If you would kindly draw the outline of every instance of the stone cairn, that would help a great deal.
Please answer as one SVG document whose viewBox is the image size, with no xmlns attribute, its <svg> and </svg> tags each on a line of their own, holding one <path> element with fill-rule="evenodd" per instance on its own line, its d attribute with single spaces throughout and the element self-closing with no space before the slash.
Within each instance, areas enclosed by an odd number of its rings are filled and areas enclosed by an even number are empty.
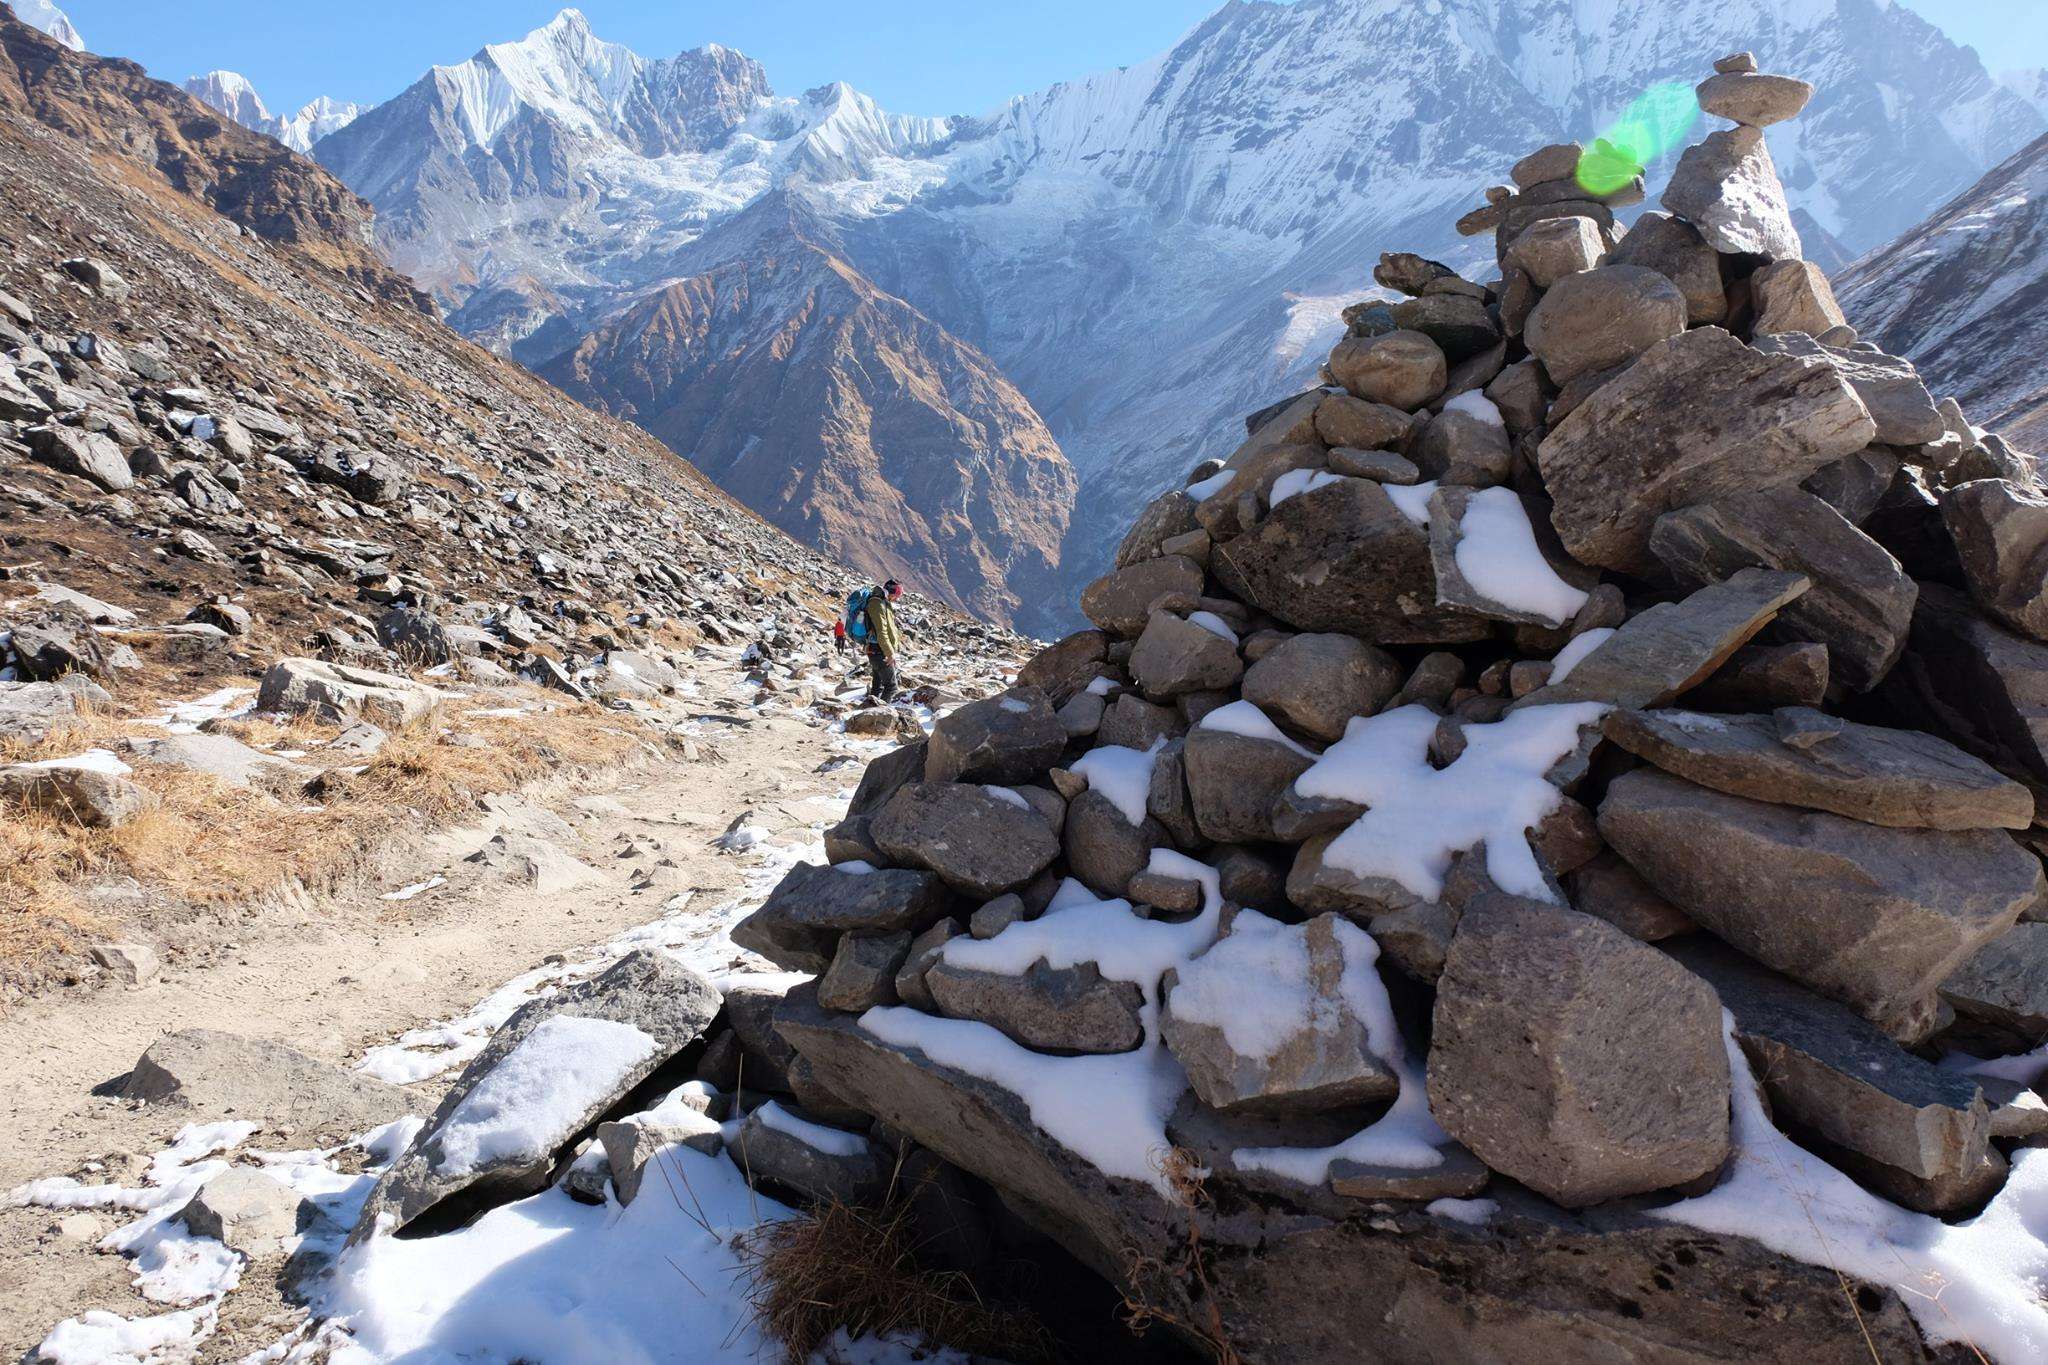
<svg viewBox="0 0 2048 1365">
<path fill-rule="evenodd" d="M 1535 151 L 1459 227 L 1495 235 L 1500 278 L 1482 285 L 1417 255 L 1385 255 L 1374 278 L 1400 299 L 1356 304 L 1318 387 L 1251 416 L 1243 445 L 1147 506 L 1081 604 L 1092 625 L 1032 657 L 1008 692 L 947 714 L 928 740 L 875 759 L 826 847 L 834 867 L 798 866 L 734 937 L 787 969 L 819 974 L 775 1011 L 781 1064 L 754 1079 L 844 1129 L 906 1137 L 994 1187 L 1004 1204 L 1193 1334 L 1253 1359 L 1935 1359 L 1898 1294 L 1654 1212 L 1735 1179 L 1743 1088 L 1759 1085 L 1772 1123 L 1885 1201 L 1953 1219 L 1981 1209 L 2007 1179 L 2011 1149 L 2048 1135 L 2048 1109 L 2026 1085 L 1936 1067 L 1945 1050 L 2011 1056 L 2048 1040 L 2048 923 L 2035 796 L 2048 782 L 2048 504 L 2039 465 L 1928 393 L 1910 363 L 1860 340 L 1801 246 L 1761 129 L 1798 113 L 1813 91 L 1739 54 L 1698 88 L 1701 108 L 1735 123 L 1686 150 L 1656 210 L 1625 230 L 1612 208 L 1642 199 L 1640 177 L 1601 199 L 1580 185 L 1578 145 Z"/>
</svg>

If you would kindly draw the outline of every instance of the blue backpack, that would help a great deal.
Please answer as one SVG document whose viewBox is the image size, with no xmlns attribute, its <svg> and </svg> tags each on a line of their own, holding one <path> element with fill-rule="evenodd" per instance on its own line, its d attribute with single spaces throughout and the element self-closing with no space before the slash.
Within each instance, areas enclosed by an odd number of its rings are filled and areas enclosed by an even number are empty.
<svg viewBox="0 0 2048 1365">
<path fill-rule="evenodd" d="M 865 609 L 872 595 L 872 589 L 861 589 L 850 594 L 847 600 L 846 617 L 849 637 L 857 641 L 865 641 L 871 632 L 865 614 Z"/>
</svg>

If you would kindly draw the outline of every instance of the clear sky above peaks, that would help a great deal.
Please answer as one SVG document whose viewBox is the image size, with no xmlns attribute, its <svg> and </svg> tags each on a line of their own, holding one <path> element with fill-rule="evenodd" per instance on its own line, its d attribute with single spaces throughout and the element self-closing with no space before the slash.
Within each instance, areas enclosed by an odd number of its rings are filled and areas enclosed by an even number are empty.
<svg viewBox="0 0 2048 1365">
<path fill-rule="evenodd" d="M 1221 0 L 1014 0 L 1007 4 L 880 0 L 580 0 L 596 34 L 654 57 L 717 41 L 761 60 L 773 85 L 785 94 L 843 79 L 897 112 L 920 114 L 982 113 L 1007 98 L 1066 79 L 1144 60 L 1162 51 L 1221 4 Z M 552 19 L 563 0 L 59 0 L 95 53 L 132 58 L 171 82 L 217 67 L 239 71 L 252 81 L 274 112 L 289 112 L 319 94 L 371 104 L 396 94 L 432 65 L 464 61 L 486 42 L 511 41 Z M 2048 0 L 1901 0 L 1980 52 L 1991 69 L 2048 65 Z"/>
</svg>

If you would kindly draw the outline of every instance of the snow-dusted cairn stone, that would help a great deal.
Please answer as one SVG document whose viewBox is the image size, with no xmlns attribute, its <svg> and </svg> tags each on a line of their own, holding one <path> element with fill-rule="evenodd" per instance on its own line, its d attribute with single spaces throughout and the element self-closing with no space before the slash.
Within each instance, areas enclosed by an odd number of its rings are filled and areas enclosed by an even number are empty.
<svg viewBox="0 0 2048 1365">
<path fill-rule="evenodd" d="M 1794 231 L 1760 130 L 1799 111 L 1812 91 L 1736 55 L 1699 89 L 1703 109 L 1736 122 L 1684 154 L 1662 204 L 1625 230 L 1613 210 L 1643 197 L 1639 178 L 1603 196 L 1579 187 L 1577 145 L 1536 150 L 1460 226 L 1495 234 L 1501 277 L 1480 285 L 1418 255 L 1388 254 L 1374 275 L 1392 296 L 1355 305 L 1318 387 L 1252 415 L 1236 448 L 1149 504 L 1081 606 L 1092 625 L 1033 658 L 1010 693 L 942 717 L 931 739 L 877 760 L 827 850 L 847 871 L 799 868 L 737 938 L 791 969 L 826 973 L 781 1001 L 773 1027 L 840 1126 L 906 1135 L 968 1172 L 1172 1322 L 1214 1324 L 1245 1360 L 1582 1359 L 1929 1360 L 1927 1343 L 1964 1339 L 2002 1359 L 2041 1358 L 2048 1318 L 2033 1284 L 2048 1248 L 1986 1243 L 1968 1275 L 1937 1259 L 1949 1231 L 1909 1220 L 2017 1201 L 1971 1236 L 2015 1236 L 2044 1171 L 2010 1156 L 2048 1124 L 2024 1063 L 1995 1078 L 1933 1063 L 1944 1049 L 2015 1055 L 2048 1041 L 2048 915 L 2034 795 L 2048 780 L 2048 501 L 2038 464 L 1933 399 L 1908 363 L 1859 343 Z M 1201 1273 L 1177 1255 L 1200 1218 Z"/>
</svg>

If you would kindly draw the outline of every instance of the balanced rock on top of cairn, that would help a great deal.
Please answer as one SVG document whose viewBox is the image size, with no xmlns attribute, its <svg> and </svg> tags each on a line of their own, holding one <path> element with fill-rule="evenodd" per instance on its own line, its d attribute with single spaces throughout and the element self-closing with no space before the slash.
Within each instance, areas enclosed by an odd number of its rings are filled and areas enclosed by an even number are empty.
<svg viewBox="0 0 2048 1365">
<path fill-rule="evenodd" d="M 2040 586 L 2048 513 L 2040 464 L 1934 400 L 1907 361 L 1857 341 L 1794 232 L 1761 129 L 1799 112 L 1812 90 L 1733 57 L 1699 88 L 1702 107 L 1737 122 L 1684 153 L 1658 211 L 1625 230 L 1613 210 L 1642 197 L 1640 178 L 1600 197 L 1579 185 L 1580 147 L 1538 149 L 1459 226 L 1495 234 L 1500 277 L 1481 285 L 1419 255 L 1387 254 L 1374 277 L 1397 297 L 1354 305 L 1319 386 L 1250 416 L 1242 443 L 1145 507 L 1082 607 L 1094 626 L 1043 650 L 1007 693 L 940 718 L 931 741 L 877 759 L 828 845 L 833 868 L 799 868 L 737 936 L 789 969 L 830 972 L 782 1001 L 775 1027 L 840 1121 L 907 1135 L 969 1173 L 1169 1322 L 1205 1324 L 1247 1361 L 1502 1358 L 1917 1360 L 1958 1333 L 1997 1357 L 2048 1335 L 2048 1310 L 1998 1255 L 1929 1298 L 1931 1223 L 1858 1260 L 1838 1210 L 1870 1197 L 1956 1219 L 1997 1197 L 2013 1150 L 2048 1133 L 2048 1107 L 2020 1086 L 1934 1065 L 1943 1050 L 2019 1054 L 2048 1041 L 2048 911 L 2034 803 L 2048 776 L 2048 613 Z M 1844 1276 L 1769 1248 L 1810 1246 L 1773 1220 L 1804 1207 Z M 1813 1157 L 1793 1180 L 1772 1117 Z"/>
</svg>

